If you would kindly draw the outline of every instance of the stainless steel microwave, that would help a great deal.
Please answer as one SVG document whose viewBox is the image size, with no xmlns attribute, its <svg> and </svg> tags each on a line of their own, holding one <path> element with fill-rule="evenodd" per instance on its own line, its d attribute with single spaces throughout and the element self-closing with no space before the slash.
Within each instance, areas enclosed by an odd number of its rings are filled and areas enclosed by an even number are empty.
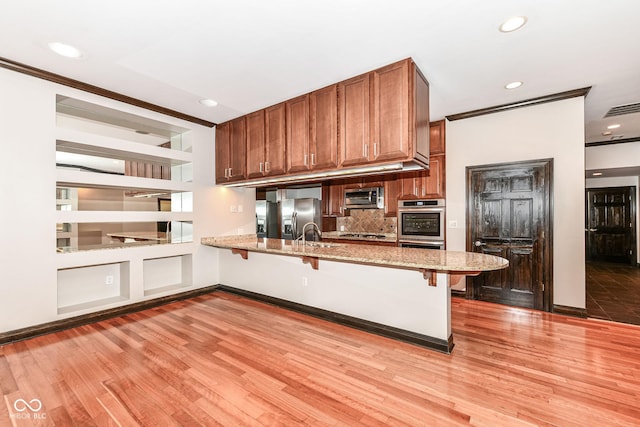
<svg viewBox="0 0 640 427">
<path fill-rule="evenodd" d="M 384 209 L 384 189 L 381 187 L 374 187 L 372 188 L 350 189 L 346 189 L 344 193 L 345 204 L 345 208 L 350 209 Z"/>
</svg>

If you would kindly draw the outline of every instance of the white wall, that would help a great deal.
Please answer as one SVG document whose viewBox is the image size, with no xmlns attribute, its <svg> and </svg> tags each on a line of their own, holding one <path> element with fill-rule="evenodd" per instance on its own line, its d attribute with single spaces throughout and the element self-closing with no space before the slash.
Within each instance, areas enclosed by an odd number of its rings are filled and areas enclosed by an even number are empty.
<svg viewBox="0 0 640 427">
<path fill-rule="evenodd" d="M 216 235 L 229 230 L 245 229 L 254 233 L 253 222 L 246 215 L 228 216 L 228 205 L 218 204 L 218 196 L 226 191 L 214 186 L 214 130 L 108 99 L 0 68 L 0 137 L 4 164 L 0 170 L 2 242 L 0 249 L 0 333 L 86 313 L 97 309 L 58 314 L 57 291 L 58 270 L 81 265 L 96 265 L 124 263 L 130 267 L 128 300 L 97 308 L 101 309 L 126 304 L 147 298 L 144 294 L 143 260 L 192 254 L 192 274 L 186 287 L 169 293 L 217 284 L 219 272 L 216 249 L 200 245 L 201 237 Z M 56 254 L 56 214 L 55 201 L 56 173 L 55 159 L 56 141 L 56 94 L 68 96 L 189 129 L 193 155 L 193 243 L 189 243 L 91 251 L 66 254 Z M 233 197 L 220 197 L 221 203 L 232 201 Z M 68 301 L 77 302 L 70 296 Z"/>
<path fill-rule="evenodd" d="M 554 304 L 581 308 L 585 308 L 584 212 L 584 97 L 570 99 L 471 118 L 447 123 L 447 201 L 447 221 L 457 221 L 458 228 L 447 228 L 447 250 L 466 250 L 466 167 L 471 166 L 550 158 L 554 158 L 553 200 Z"/>
</svg>

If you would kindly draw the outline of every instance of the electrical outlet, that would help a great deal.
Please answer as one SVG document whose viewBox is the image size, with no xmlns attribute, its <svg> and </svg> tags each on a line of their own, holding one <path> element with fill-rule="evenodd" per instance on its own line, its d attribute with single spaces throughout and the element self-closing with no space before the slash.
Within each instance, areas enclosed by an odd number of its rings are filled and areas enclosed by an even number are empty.
<svg viewBox="0 0 640 427">
<path fill-rule="evenodd" d="M 302 279 L 302 286 L 306 287 L 307 285 L 308 287 L 308 281 L 307 277 L 303 276 Z"/>
<path fill-rule="evenodd" d="M 243 211 L 243 205 L 238 205 L 237 207 L 237 211 L 238 213 L 242 213 Z"/>
<path fill-rule="evenodd" d="M 235 205 L 231 205 L 230 208 L 230 212 L 233 213 L 237 213 L 238 209 L 237 211 L 237 206 Z"/>
<path fill-rule="evenodd" d="M 107 275 L 105 279 L 105 285 L 113 285 L 114 283 L 114 276 L 112 275 Z"/>
<path fill-rule="evenodd" d="M 448 223 L 448 227 L 451 228 L 456 228 L 458 227 L 458 223 L 457 220 L 450 220 Z"/>
</svg>

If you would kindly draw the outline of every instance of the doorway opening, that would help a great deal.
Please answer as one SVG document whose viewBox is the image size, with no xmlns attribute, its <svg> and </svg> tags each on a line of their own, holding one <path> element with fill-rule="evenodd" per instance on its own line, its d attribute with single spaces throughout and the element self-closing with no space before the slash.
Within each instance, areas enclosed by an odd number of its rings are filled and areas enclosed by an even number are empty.
<svg viewBox="0 0 640 427">
<path fill-rule="evenodd" d="M 636 186 L 589 188 L 585 190 L 585 239 L 587 316 L 620 322 L 640 325 L 640 271 L 637 267 L 636 192 Z"/>
</svg>

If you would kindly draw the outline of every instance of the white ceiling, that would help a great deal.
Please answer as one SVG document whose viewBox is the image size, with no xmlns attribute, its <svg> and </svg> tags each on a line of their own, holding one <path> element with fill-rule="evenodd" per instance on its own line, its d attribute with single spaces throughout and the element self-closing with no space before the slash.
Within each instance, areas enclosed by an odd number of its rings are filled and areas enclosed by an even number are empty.
<svg viewBox="0 0 640 427">
<path fill-rule="evenodd" d="M 586 102 L 586 142 L 603 141 L 606 125 L 616 122 L 623 126 L 613 133 L 628 138 L 640 136 L 640 113 L 606 119 L 602 116 L 613 106 L 640 102 L 640 1 L 636 0 L 301 0 L 152 0 L 114 0 L 102 2 L 79 0 L 15 0 L 0 13 L 0 56 L 134 97 L 210 121 L 221 122 L 407 57 L 413 58 L 431 83 L 431 120 L 436 120 L 448 115 L 591 86 Z M 87 55 L 76 60 L 59 57 L 46 48 L 49 41 L 60 41 L 80 47 Z M 527 15 L 528 24 L 517 32 L 507 34 L 497 31 L 501 22 L 513 15 Z M 197 102 L 204 97 L 218 100 L 219 107 L 207 108 Z M 523 80 L 524 86 L 507 92 L 502 86 L 514 80 Z"/>
</svg>

